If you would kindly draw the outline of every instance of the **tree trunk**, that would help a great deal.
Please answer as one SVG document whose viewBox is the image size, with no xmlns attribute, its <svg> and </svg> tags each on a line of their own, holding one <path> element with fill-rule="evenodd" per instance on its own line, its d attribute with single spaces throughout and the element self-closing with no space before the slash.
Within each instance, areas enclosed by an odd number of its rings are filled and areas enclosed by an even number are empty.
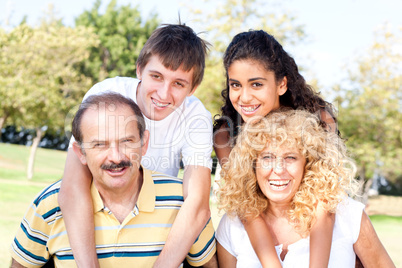
<svg viewBox="0 0 402 268">
<path fill-rule="evenodd" d="M 33 142 L 31 146 L 28 164 L 27 172 L 27 176 L 28 180 L 32 179 L 34 172 L 34 163 L 37 149 L 40 141 L 44 133 L 41 128 L 37 128 L 36 131 L 36 136 L 33 140 Z"/>
<path fill-rule="evenodd" d="M 1 117 L 0 118 L 0 141 L 1 139 L 2 132 L 1 131 L 6 120 L 8 116 L 8 115 L 7 113 L 3 113 L 5 114 Z"/>
<path fill-rule="evenodd" d="M 358 195 L 355 199 L 366 205 L 368 204 L 368 196 L 370 188 L 373 182 L 373 180 L 372 178 L 368 179 L 367 180 L 365 175 L 366 171 L 366 168 L 364 163 L 363 163 L 359 173 L 359 178 L 360 188 L 358 192 Z"/>
</svg>

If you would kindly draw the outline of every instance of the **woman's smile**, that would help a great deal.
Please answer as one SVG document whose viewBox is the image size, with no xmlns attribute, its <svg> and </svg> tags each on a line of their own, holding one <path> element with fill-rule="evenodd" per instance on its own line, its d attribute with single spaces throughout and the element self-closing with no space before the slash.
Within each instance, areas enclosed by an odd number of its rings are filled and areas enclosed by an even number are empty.
<svg viewBox="0 0 402 268">
<path fill-rule="evenodd" d="M 260 154 L 257 159 L 256 174 L 257 181 L 263 194 L 267 197 L 270 202 L 289 202 L 297 191 L 304 175 L 304 170 L 306 162 L 305 157 L 295 148 L 279 147 L 267 146 Z"/>
</svg>

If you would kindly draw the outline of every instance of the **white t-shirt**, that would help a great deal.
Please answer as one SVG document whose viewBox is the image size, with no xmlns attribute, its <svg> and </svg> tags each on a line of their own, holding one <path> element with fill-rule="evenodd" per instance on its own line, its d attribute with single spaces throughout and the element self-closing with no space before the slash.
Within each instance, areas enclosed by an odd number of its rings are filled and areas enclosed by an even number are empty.
<svg viewBox="0 0 402 268">
<path fill-rule="evenodd" d="M 212 151 L 212 118 L 210 112 L 206 110 L 200 100 L 194 96 L 190 96 L 185 99 L 181 106 L 177 108 L 174 112 L 164 119 L 159 121 L 150 120 L 144 116 L 145 120 L 146 126 L 150 133 L 150 139 L 148 149 L 146 154 L 142 159 L 141 164 L 147 169 L 156 171 L 173 176 L 177 176 L 180 166 L 180 160 L 183 161 L 184 166 L 190 165 L 203 166 L 211 169 L 212 165 L 211 153 Z M 119 93 L 126 97 L 130 98 L 137 103 L 136 97 L 137 87 L 140 80 L 134 78 L 124 77 L 117 77 L 107 79 L 94 85 L 84 96 L 84 100 L 91 95 L 103 93 L 108 91 Z"/>
<path fill-rule="evenodd" d="M 328 267 L 355 267 L 356 256 L 353 249 L 353 244 L 357 241 L 360 231 L 360 226 L 364 205 L 350 198 L 348 198 L 338 205 L 336 213 L 329 263 Z M 237 267 L 262 267 L 257 256 L 252 247 L 246 231 L 239 218 L 230 218 L 225 214 L 222 218 L 216 232 L 216 238 L 221 245 L 231 254 L 237 258 Z M 283 267 L 309 267 L 309 237 L 296 242 L 288 246 L 288 252 L 285 257 L 284 261 L 280 261 Z M 282 251 L 282 245 L 277 245 L 276 250 L 279 258 Z"/>
</svg>

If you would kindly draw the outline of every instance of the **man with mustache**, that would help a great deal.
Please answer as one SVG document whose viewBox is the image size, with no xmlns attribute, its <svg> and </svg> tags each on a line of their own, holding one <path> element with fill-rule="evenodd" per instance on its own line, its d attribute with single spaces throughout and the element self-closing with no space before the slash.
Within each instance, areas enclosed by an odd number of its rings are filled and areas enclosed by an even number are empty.
<svg viewBox="0 0 402 268">
<path fill-rule="evenodd" d="M 153 32 L 141 51 L 136 63 L 136 78 L 128 77 L 109 78 L 93 86 L 83 98 L 108 91 L 118 92 L 137 103 L 144 117 L 147 128 L 150 132 L 149 145 L 146 155 L 142 159 L 142 166 L 177 178 L 182 163 L 184 167 L 183 178 L 184 201 L 161 254 L 155 264 L 155 268 L 177 268 L 210 218 L 209 200 L 211 183 L 212 154 L 212 117 L 201 102 L 193 95 L 203 79 L 208 43 L 195 33 L 193 29 L 180 23 L 162 25 Z M 94 226 L 91 215 L 92 209 L 90 192 L 91 176 L 89 170 L 81 164 L 73 150 L 69 147 L 59 198 L 60 207 L 63 213 L 71 246 L 73 250 L 77 266 L 87 268 L 99 268 L 94 242 Z"/>
<path fill-rule="evenodd" d="M 100 267 L 152 267 L 163 247 L 175 219 L 184 200 L 182 180 L 143 168 L 141 164 L 141 158 L 147 151 L 149 135 L 140 109 L 133 101 L 117 93 L 110 92 L 88 97 L 81 105 L 73 121 L 72 135 L 76 138 L 72 148 L 82 164 L 87 166 L 93 177 L 91 188 L 91 195 L 94 206 L 95 239 Z M 12 267 L 36 267 L 44 265 L 48 260 L 53 259 L 56 267 L 76 267 L 62 214 L 59 208 L 58 197 L 61 182 L 58 181 L 45 189 L 36 197 L 24 217 L 11 248 L 13 260 Z M 186 258 L 192 266 L 216 267 L 214 231 L 210 220 L 191 248 Z"/>
</svg>

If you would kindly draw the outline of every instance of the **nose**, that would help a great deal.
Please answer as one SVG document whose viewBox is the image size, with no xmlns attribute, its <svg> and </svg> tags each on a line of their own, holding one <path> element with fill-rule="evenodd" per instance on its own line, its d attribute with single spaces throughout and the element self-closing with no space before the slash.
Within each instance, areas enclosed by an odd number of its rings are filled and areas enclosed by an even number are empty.
<svg viewBox="0 0 402 268">
<path fill-rule="evenodd" d="M 252 97 L 251 93 L 250 95 L 250 90 L 248 88 L 244 87 L 244 89 L 243 87 L 240 94 L 240 98 L 243 104 L 244 103 L 249 103 L 251 101 Z"/>
<path fill-rule="evenodd" d="M 161 101 L 162 100 L 166 100 L 168 97 L 168 93 L 170 89 L 170 83 L 166 82 L 164 82 L 163 85 L 162 84 L 160 88 L 158 88 L 157 93 L 157 94 Z"/>
<path fill-rule="evenodd" d="M 122 149 L 118 144 L 113 144 L 109 146 L 108 159 L 111 162 L 116 163 L 120 163 L 125 157 L 124 158 L 124 153 Z"/>
<path fill-rule="evenodd" d="M 283 173 L 286 167 L 285 168 L 285 163 L 284 159 L 280 158 L 277 158 L 275 161 L 274 165 L 273 170 L 276 174 L 280 174 Z"/>
</svg>

